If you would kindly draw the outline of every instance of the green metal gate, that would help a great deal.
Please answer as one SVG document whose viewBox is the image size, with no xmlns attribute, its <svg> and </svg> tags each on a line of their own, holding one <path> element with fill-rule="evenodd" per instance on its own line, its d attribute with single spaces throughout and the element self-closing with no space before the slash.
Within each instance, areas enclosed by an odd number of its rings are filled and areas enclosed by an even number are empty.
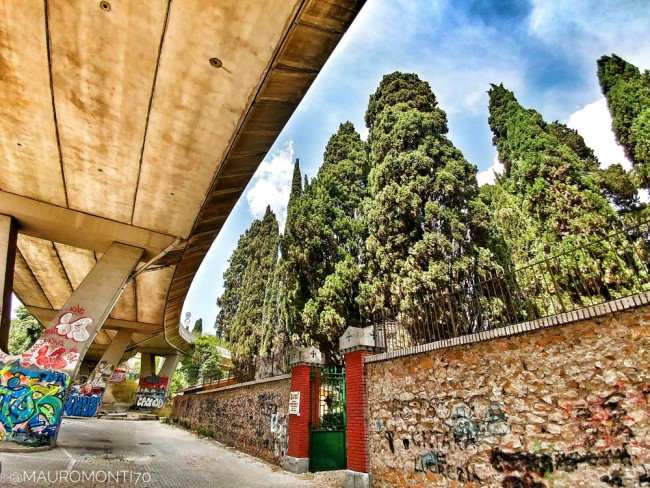
<svg viewBox="0 0 650 488">
<path fill-rule="evenodd" d="M 341 367 L 324 367 L 322 368 L 312 368 L 311 374 L 310 391 L 310 471 L 318 471 L 346 469 L 346 461 L 345 428 L 346 424 L 345 413 L 345 369 Z"/>
</svg>

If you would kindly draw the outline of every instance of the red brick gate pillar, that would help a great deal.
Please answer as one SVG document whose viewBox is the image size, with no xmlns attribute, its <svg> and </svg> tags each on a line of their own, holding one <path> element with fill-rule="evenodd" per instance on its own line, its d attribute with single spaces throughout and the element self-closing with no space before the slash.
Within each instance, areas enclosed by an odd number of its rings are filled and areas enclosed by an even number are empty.
<svg viewBox="0 0 650 488">
<path fill-rule="evenodd" d="M 346 387 L 346 442 L 347 470 L 345 474 L 345 486 L 370 487 L 369 464 L 368 431 L 366 419 L 368 410 L 364 358 L 375 350 L 375 345 L 372 327 L 362 328 L 348 327 L 344 334 L 339 340 L 339 348 L 345 359 Z"/>
<path fill-rule="evenodd" d="M 308 348 L 294 348 L 290 356 L 291 374 L 291 386 L 288 421 L 288 451 L 282 463 L 284 468 L 295 473 L 303 473 L 309 470 L 310 412 L 310 379 L 312 366 L 320 366 L 323 361 L 319 350 L 313 347 Z"/>
</svg>

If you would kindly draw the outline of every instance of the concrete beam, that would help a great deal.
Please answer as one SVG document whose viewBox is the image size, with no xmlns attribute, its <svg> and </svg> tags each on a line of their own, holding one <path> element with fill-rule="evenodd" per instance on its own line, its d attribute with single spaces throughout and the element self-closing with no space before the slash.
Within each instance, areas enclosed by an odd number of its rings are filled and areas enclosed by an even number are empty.
<svg viewBox="0 0 650 488">
<path fill-rule="evenodd" d="M 132 321 L 108 318 L 107 318 L 102 327 L 103 329 L 118 330 L 124 329 L 144 333 L 153 333 L 161 331 L 163 327 L 162 324 L 158 324 Z M 60 311 L 56 310 L 37 307 L 28 307 L 28 309 L 32 315 L 37 318 L 37 320 L 43 324 L 49 323 L 54 317 L 58 315 Z"/>
<path fill-rule="evenodd" d="M 142 260 L 151 259 L 173 243 L 176 237 L 123 223 L 38 201 L 28 198 L 0 191 L 0 213 L 13 216 L 18 225 L 19 233 L 30 236 L 97 252 L 104 252 L 114 242 L 119 242 L 144 249 Z"/>
<path fill-rule="evenodd" d="M 11 324 L 11 295 L 13 288 L 14 267 L 16 255 L 16 246 L 17 240 L 16 223 L 12 217 L 5 215 L 0 215 L 0 351 L 8 352 L 9 335 Z"/>
</svg>

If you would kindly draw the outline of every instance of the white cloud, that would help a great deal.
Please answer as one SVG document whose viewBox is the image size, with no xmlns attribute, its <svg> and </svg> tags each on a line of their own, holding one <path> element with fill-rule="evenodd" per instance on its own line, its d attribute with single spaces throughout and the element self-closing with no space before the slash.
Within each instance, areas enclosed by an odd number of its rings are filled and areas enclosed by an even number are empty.
<svg viewBox="0 0 650 488">
<path fill-rule="evenodd" d="M 495 155 L 492 166 L 483 171 L 478 172 L 477 177 L 478 185 L 482 186 L 486 184 L 492 184 L 495 182 L 495 178 L 497 174 L 499 175 L 503 174 L 505 167 L 498 161 L 498 155 Z"/>
<path fill-rule="evenodd" d="M 630 161 L 626 158 L 622 148 L 617 143 L 614 135 L 611 129 L 612 123 L 611 117 L 607 107 L 606 100 L 603 98 L 586 106 L 570 115 L 567 124 L 570 127 L 578 131 L 584 139 L 586 144 L 593 149 L 595 154 L 600 161 L 602 167 L 607 167 L 613 164 L 621 163 L 623 167 L 629 170 L 632 167 Z"/>
<path fill-rule="evenodd" d="M 294 156 L 293 141 L 287 141 L 281 150 L 277 151 L 263 161 L 253 177 L 245 195 L 251 215 L 255 218 L 262 218 L 268 204 L 276 214 L 280 225 L 280 230 L 283 231 L 286 218 L 286 209 L 291 189 L 291 183 L 294 165 Z"/>
<path fill-rule="evenodd" d="M 635 0 L 566 0 L 553 2 L 548 0 L 533 0 L 533 9 L 529 18 L 529 33 L 544 43 L 569 52 L 573 58 L 580 57 L 595 67 L 595 60 L 601 56 L 614 52 L 637 66 L 646 66 L 650 60 L 650 52 L 647 48 L 647 44 L 638 40 L 647 38 L 648 20 L 648 2 Z"/>
</svg>

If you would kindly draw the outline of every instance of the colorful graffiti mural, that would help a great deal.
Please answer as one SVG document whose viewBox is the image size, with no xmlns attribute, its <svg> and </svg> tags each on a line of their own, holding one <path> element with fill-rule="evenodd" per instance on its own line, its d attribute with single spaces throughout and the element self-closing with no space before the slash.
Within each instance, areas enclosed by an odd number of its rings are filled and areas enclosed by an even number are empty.
<svg viewBox="0 0 650 488">
<path fill-rule="evenodd" d="M 168 376 L 163 376 L 151 375 L 153 376 L 141 377 L 135 399 L 134 409 L 150 409 L 161 408 L 165 402 L 165 398 L 168 382 Z"/>
<path fill-rule="evenodd" d="M 0 373 L 0 421 L 3 427 L 0 431 L 0 437 L 4 440 L 8 440 L 33 445 L 52 445 L 56 438 L 56 434 L 60 424 L 63 403 L 69 383 L 69 376 L 61 372 L 40 370 L 22 367 L 17 362 L 9 365 L 4 365 Z"/>
<path fill-rule="evenodd" d="M 61 311 L 59 315 L 28 350 L 18 355 L 10 355 L 0 351 L 0 422 L 3 426 L 0 430 L 0 441 L 10 441 L 31 445 L 53 445 L 60 425 L 67 393 L 70 388 L 70 377 L 78 366 L 80 357 L 78 346 L 91 337 L 87 329 L 93 322 L 92 318 L 84 316 L 85 312 L 81 306 L 74 306 Z"/>
<path fill-rule="evenodd" d="M 78 386 L 76 385 L 71 388 L 70 394 L 64 408 L 64 415 L 69 416 L 91 417 L 96 414 L 102 401 L 106 388 L 107 383 L 113 372 L 115 366 L 105 361 L 100 361 L 84 384 Z"/>
</svg>

